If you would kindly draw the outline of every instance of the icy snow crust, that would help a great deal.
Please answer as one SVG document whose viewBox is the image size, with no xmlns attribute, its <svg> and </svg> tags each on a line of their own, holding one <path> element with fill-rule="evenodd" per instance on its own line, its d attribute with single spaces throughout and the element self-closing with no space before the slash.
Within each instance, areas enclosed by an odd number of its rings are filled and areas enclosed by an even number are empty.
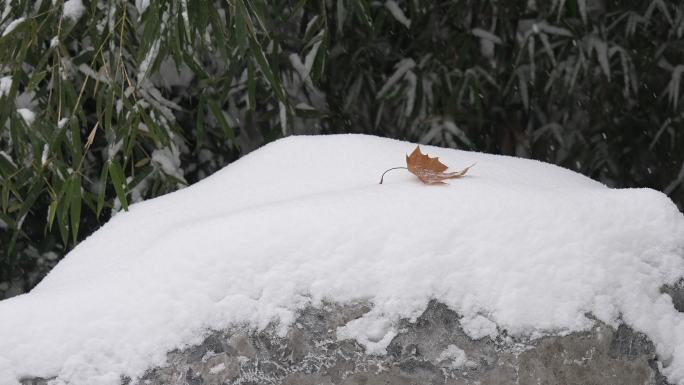
<svg viewBox="0 0 684 385">
<path fill-rule="evenodd" d="M 496 327 L 529 337 L 583 330 L 592 324 L 586 313 L 613 325 L 621 320 L 652 338 L 669 380 L 684 385 L 684 315 L 675 311 L 670 297 L 658 289 L 684 275 L 684 217 L 664 194 L 648 189 L 613 190 L 573 172 L 541 162 L 426 146 L 422 148 L 456 170 L 477 162 L 467 177 L 442 186 L 425 186 L 404 170 L 389 172 L 382 186 L 377 183 L 384 169 L 401 165 L 415 144 L 367 136 L 347 135 L 321 137 L 292 137 L 267 145 L 201 182 L 178 192 L 131 206 L 130 212 L 119 214 L 70 253 L 39 286 L 27 294 L 0 302 L 0 384 L 11 384 L 23 376 L 57 377 L 56 384 L 118 384 L 121 375 L 140 376 L 146 368 L 164 363 L 166 351 L 199 342 L 208 329 L 220 329 L 239 324 L 261 329 L 277 319 L 284 330 L 300 309 L 323 300 L 373 302 L 373 311 L 341 328 L 338 335 L 359 340 L 372 353 L 382 353 L 394 334 L 398 318 L 419 316 L 430 299 L 438 299 L 463 315 L 473 338 L 496 334 Z"/>
</svg>

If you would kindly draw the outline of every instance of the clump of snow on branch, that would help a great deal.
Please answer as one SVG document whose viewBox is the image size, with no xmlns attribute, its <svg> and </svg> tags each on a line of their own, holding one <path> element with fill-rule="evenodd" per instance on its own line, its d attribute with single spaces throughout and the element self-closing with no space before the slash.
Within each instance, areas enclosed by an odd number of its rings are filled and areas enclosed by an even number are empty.
<svg viewBox="0 0 684 385">
<path fill-rule="evenodd" d="M 0 97 L 2 97 L 8 95 L 10 91 L 12 83 L 12 77 L 10 76 L 5 76 L 0 78 Z"/>
<path fill-rule="evenodd" d="M 82 17 L 85 12 L 85 8 L 81 0 L 68 0 L 64 2 L 63 15 L 66 18 L 70 19 L 74 22 L 76 22 Z"/>
<path fill-rule="evenodd" d="M 29 109 L 27 108 L 21 108 L 17 109 L 18 113 L 26 123 L 27 125 L 31 125 L 34 122 L 35 118 L 35 113 Z"/>
<path fill-rule="evenodd" d="M 5 29 L 2 34 L 3 37 L 7 35 L 16 29 L 19 25 L 25 21 L 25 17 L 21 17 L 16 19 L 9 23 Z"/>
<path fill-rule="evenodd" d="M 387 0 L 384 5 L 389 11 L 395 19 L 395 20 L 403 25 L 407 28 L 410 28 L 411 20 L 405 15 L 403 11 L 394 0 Z"/>
</svg>

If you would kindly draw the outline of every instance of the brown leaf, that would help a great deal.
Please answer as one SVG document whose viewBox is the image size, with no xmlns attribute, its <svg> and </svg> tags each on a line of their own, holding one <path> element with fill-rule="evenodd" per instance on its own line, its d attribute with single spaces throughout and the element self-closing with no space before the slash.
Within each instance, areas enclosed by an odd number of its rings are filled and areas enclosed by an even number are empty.
<svg viewBox="0 0 684 385">
<path fill-rule="evenodd" d="M 417 176 L 423 183 L 430 184 L 444 184 L 444 180 L 451 179 L 462 178 L 474 164 L 460 171 L 454 172 L 444 172 L 449 168 L 439 161 L 438 157 L 431 158 L 427 155 L 422 153 L 419 146 L 410 154 L 406 156 L 407 170 Z"/>
</svg>

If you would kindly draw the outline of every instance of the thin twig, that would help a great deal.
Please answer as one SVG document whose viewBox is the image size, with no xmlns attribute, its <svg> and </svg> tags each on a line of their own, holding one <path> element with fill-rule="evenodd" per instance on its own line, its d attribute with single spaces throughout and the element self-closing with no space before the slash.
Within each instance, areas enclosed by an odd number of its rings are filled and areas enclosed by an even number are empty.
<svg viewBox="0 0 684 385">
<path fill-rule="evenodd" d="M 381 179 L 379 183 L 380 184 L 382 184 L 383 183 L 384 175 L 388 172 L 392 170 L 399 169 L 409 169 L 406 167 L 394 167 L 389 169 L 382 173 Z"/>
</svg>

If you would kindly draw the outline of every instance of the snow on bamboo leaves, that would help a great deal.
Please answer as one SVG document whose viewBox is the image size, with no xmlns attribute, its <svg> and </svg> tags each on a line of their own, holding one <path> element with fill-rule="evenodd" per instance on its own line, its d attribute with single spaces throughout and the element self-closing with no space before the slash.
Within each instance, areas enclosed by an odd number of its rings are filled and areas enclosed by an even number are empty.
<svg viewBox="0 0 684 385">
<path fill-rule="evenodd" d="M 396 167 L 386 170 L 382 175 L 379 183 L 382 184 L 386 173 L 391 170 L 398 169 L 406 169 L 417 177 L 421 181 L 426 184 L 444 184 L 444 180 L 449 179 L 456 179 L 464 177 L 471 167 L 476 164 L 473 164 L 460 171 L 452 172 L 445 172 L 449 167 L 440 162 L 438 157 L 431 158 L 429 155 L 422 153 L 418 145 L 411 154 L 406 156 L 406 161 L 407 167 Z"/>
</svg>

